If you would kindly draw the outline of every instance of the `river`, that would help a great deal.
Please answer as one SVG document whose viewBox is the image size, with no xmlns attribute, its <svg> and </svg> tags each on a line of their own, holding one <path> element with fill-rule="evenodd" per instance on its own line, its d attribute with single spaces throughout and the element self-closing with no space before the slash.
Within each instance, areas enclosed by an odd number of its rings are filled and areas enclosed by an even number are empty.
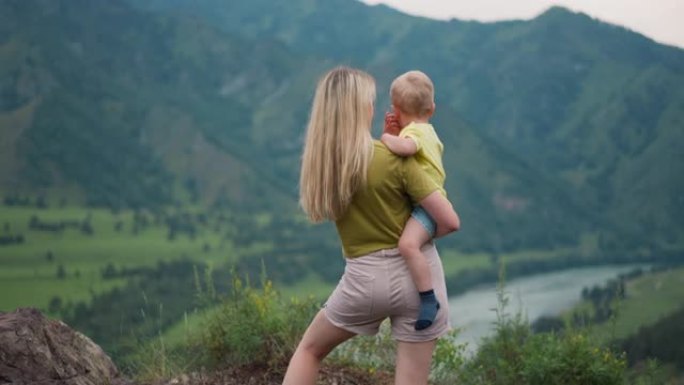
<svg viewBox="0 0 684 385">
<path fill-rule="evenodd" d="M 531 323 L 541 315 L 556 315 L 572 307 L 580 301 L 582 288 L 597 285 L 603 285 L 610 279 L 639 267 L 620 265 L 568 269 L 557 272 L 544 273 L 512 280 L 506 283 L 505 290 L 509 299 L 507 313 L 512 315 L 521 310 Z M 482 338 L 492 333 L 494 327 L 493 323 L 496 319 L 496 314 L 492 309 L 496 308 L 496 284 L 475 288 L 464 293 L 450 298 L 449 303 L 451 323 L 453 327 L 462 329 L 457 338 L 457 343 L 467 343 L 467 352 L 474 352 Z"/>
</svg>

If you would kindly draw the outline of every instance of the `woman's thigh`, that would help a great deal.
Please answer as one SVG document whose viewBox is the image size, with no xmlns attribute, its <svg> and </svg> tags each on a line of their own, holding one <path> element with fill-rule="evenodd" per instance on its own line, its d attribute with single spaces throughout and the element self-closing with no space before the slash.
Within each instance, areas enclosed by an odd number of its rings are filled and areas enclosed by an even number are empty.
<svg viewBox="0 0 684 385">
<path fill-rule="evenodd" d="M 341 343 L 356 335 L 356 334 L 333 325 L 327 318 L 324 311 L 319 311 L 305 332 L 299 345 L 298 349 L 304 349 L 320 358 L 324 357 L 334 348 Z"/>
</svg>

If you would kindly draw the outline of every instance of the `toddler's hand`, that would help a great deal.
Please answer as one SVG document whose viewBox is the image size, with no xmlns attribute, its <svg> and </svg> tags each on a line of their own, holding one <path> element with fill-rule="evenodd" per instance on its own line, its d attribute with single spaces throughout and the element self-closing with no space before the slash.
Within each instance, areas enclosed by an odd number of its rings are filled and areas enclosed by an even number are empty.
<svg viewBox="0 0 684 385">
<path fill-rule="evenodd" d="M 384 129 L 383 133 L 386 133 L 391 135 L 398 136 L 401 130 L 399 126 L 399 122 L 396 116 L 393 112 L 386 112 L 385 117 L 384 125 Z"/>
</svg>

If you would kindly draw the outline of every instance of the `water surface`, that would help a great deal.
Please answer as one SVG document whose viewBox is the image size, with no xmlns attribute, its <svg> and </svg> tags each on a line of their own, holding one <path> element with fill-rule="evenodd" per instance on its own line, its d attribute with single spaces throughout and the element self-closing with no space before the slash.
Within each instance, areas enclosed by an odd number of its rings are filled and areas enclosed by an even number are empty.
<svg viewBox="0 0 684 385">
<path fill-rule="evenodd" d="M 603 285 L 610 279 L 633 270 L 640 266 L 632 266 L 619 265 L 568 269 L 557 272 L 544 273 L 512 280 L 506 284 L 505 291 L 509 299 L 508 313 L 512 315 L 519 311 L 531 322 L 543 315 L 558 315 L 563 311 L 571 308 L 581 300 L 581 290 L 585 287 L 590 287 L 596 285 Z M 468 351 L 474 351 L 482 337 L 489 335 L 493 330 L 496 314 L 492 309 L 496 308 L 496 284 L 476 288 L 457 296 L 451 297 L 449 302 L 451 323 L 453 327 L 462 329 L 457 341 L 468 343 Z"/>
</svg>

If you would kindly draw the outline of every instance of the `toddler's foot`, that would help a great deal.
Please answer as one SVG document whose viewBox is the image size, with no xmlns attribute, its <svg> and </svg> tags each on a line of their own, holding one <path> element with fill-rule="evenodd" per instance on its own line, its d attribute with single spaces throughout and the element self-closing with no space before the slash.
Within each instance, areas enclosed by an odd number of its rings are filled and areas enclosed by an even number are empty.
<svg viewBox="0 0 684 385">
<path fill-rule="evenodd" d="M 414 326 L 415 330 L 419 331 L 427 328 L 431 326 L 435 319 L 440 306 L 433 289 L 424 292 L 420 292 L 420 308 L 418 318 Z"/>
</svg>

